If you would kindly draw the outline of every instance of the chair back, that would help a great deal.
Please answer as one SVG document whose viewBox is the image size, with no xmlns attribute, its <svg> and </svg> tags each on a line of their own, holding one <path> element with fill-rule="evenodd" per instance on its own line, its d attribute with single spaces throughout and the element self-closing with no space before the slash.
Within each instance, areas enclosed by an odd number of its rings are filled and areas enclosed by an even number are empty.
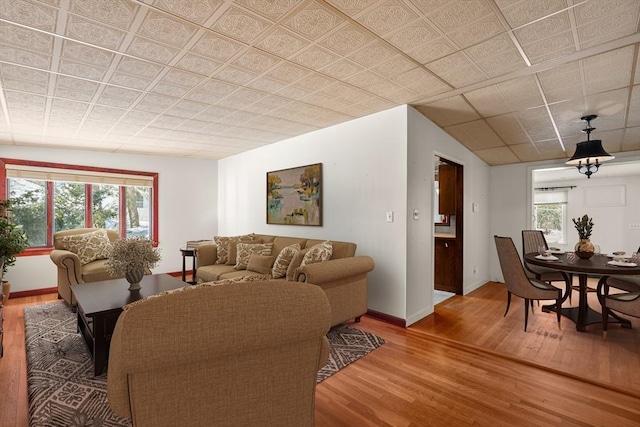
<svg viewBox="0 0 640 427">
<path fill-rule="evenodd" d="M 117 414 L 132 418 L 133 426 L 239 426 L 260 425 L 297 427 L 314 425 L 314 400 L 317 371 L 326 363 L 329 349 L 326 335 L 330 326 L 331 312 L 328 300 L 322 289 L 315 285 L 278 281 L 189 286 L 179 291 L 147 298 L 126 307 L 118 319 L 111 341 L 108 370 L 108 403 Z"/>
<path fill-rule="evenodd" d="M 54 234 L 54 249 L 63 249 L 59 242 L 60 238 L 66 236 L 78 235 L 90 233 L 100 229 L 98 228 L 79 228 L 73 229 L 59 231 Z M 108 238 L 112 242 L 119 239 L 119 231 L 112 229 L 106 229 Z"/>
<path fill-rule="evenodd" d="M 512 239 L 509 237 L 494 236 L 496 246 L 500 265 L 508 291 L 520 297 L 526 298 L 528 293 L 528 289 L 532 287 L 530 280 L 526 274 L 515 246 Z"/>
<path fill-rule="evenodd" d="M 542 246 L 546 249 L 548 249 L 548 246 L 546 240 L 542 231 L 538 230 L 522 230 L 522 245 L 523 250 L 522 254 L 523 256 L 528 253 L 538 253 L 539 247 Z"/>
</svg>

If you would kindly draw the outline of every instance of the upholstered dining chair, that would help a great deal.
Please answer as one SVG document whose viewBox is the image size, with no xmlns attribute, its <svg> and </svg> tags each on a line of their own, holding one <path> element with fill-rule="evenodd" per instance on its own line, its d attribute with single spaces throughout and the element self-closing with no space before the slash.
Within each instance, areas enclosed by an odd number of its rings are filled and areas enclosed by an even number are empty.
<svg viewBox="0 0 640 427">
<path fill-rule="evenodd" d="M 525 317 L 524 330 L 526 331 L 528 320 L 528 312 L 530 301 L 537 300 L 556 300 L 558 326 L 560 329 L 561 314 L 562 290 L 546 282 L 533 278 L 528 277 L 523 266 L 513 241 L 510 237 L 504 237 L 495 235 L 494 237 L 501 269 L 503 274 L 508 293 L 507 307 L 504 316 L 508 313 L 512 294 L 520 297 L 524 299 L 525 309 Z"/>
<path fill-rule="evenodd" d="M 617 278 L 613 280 L 611 285 L 608 285 L 613 276 L 607 279 L 599 281 L 597 288 L 598 298 L 602 306 L 603 339 L 606 339 L 608 330 L 608 320 L 611 310 L 627 315 L 635 317 L 640 317 L 640 277 L 634 276 L 630 276 L 635 279 L 636 283 L 627 279 L 618 281 Z M 617 288 L 623 288 L 635 290 L 634 292 L 626 292 L 609 294 L 608 286 L 614 286 Z"/>
<path fill-rule="evenodd" d="M 528 276 L 552 284 L 552 282 L 564 282 L 566 287 L 566 293 L 564 297 L 568 297 L 571 303 L 573 274 L 569 273 L 564 273 L 556 270 L 546 269 L 543 267 L 532 265 L 525 262 L 524 265 Z M 543 246 L 546 250 L 549 248 L 543 232 L 539 230 L 522 230 L 522 242 L 523 256 L 528 253 L 537 253 L 539 247 Z"/>
</svg>

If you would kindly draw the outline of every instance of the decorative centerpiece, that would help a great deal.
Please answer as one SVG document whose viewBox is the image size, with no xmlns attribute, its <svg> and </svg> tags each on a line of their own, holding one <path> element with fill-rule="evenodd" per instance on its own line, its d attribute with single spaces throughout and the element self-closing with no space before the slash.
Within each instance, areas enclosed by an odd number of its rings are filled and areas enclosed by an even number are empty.
<svg viewBox="0 0 640 427">
<path fill-rule="evenodd" d="M 133 238 L 122 239 L 112 242 L 112 246 L 109 257 L 105 262 L 106 270 L 113 276 L 120 276 L 125 275 L 126 280 L 130 283 L 129 290 L 137 290 L 141 288 L 140 282 L 146 272 L 154 268 L 161 259 L 160 250 L 153 247 L 153 243 L 149 240 L 139 237 L 131 237 Z"/>
<path fill-rule="evenodd" d="M 575 247 L 575 252 L 578 257 L 585 259 L 591 258 L 594 255 L 595 251 L 594 245 L 590 242 L 590 237 L 592 233 L 593 224 L 593 220 L 585 214 L 580 218 L 574 218 L 572 220 L 579 235 L 579 241 Z"/>
</svg>

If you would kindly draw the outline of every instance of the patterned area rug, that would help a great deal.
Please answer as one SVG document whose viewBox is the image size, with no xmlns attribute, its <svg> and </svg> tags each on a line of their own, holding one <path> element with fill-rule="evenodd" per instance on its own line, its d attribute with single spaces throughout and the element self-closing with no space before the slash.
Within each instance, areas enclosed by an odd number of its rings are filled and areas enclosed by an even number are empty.
<svg viewBox="0 0 640 427">
<path fill-rule="evenodd" d="M 107 402 L 107 373 L 94 378 L 91 356 L 81 335 L 77 333 L 76 316 L 64 302 L 55 302 L 36 306 L 25 307 L 26 350 L 30 427 L 49 427 L 90 426 L 94 427 L 131 426 L 130 420 L 119 417 L 112 413 Z M 331 346 L 329 361 L 318 373 L 317 382 L 322 381 L 386 342 L 382 338 L 346 325 L 334 327 L 327 335 Z"/>
</svg>

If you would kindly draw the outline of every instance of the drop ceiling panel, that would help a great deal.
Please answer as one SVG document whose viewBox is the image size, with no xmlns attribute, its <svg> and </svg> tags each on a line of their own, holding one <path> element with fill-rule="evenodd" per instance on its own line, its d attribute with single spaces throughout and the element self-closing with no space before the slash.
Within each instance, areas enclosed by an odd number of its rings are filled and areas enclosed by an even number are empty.
<svg viewBox="0 0 640 427">
<path fill-rule="evenodd" d="M 569 152 L 580 139 L 581 115 L 599 114 L 595 126 L 609 150 L 628 150 L 637 145 L 640 110 L 636 85 L 640 84 L 639 35 L 640 4 L 637 0 L 583 1 L 573 4 L 564 0 L 363 0 L 285 0 L 274 2 L 251 0 L 201 0 L 196 2 L 71 0 L 63 2 L 15 0 L 0 9 L 0 105 L 7 106 L 0 114 L 0 144 L 15 144 L 78 147 L 88 149 L 219 158 L 403 104 L 410 103 L 491 165 L 567 156 L 555 134 L 554 123 Z"/>
</svg>

